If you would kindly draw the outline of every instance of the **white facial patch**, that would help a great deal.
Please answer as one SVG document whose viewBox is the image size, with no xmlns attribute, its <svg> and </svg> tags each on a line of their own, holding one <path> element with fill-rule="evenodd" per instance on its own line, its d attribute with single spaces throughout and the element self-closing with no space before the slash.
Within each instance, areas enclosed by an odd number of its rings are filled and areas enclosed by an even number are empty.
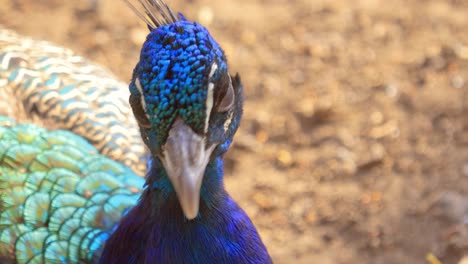
<svg viewBox="0 0 468 264">
<path fill-rule="evenodd" d="M 208 78 L 211 79 L 218 67 L 217 63 L 215 61 L 212 65 L 209 76 Z"/>
<path fill-rule="evenodd" d="M 210 82 L 208 85 L 207 97 L 206 104 L 206 117 L 204 130 L 205 134 L 208 130 L 210 115 L 213 105 L 213 94 L 214 84 Z"/>
<path fill-rule="evenodd" d="M 206 104 L 206 117 L 204 131 L 206 134 L 208 130 L 210 116 L 214 101 L 213 94 L 214 87 L 214 83 L 213 83 L 210 81 L 208 85 L 207 95 Z M 215 63 L 213 63 L 211 68 L 209 76 L 209 80 L 211 79 L 218 67 L 219 66 Z"/>
<path fill-rule="evenodd" d="M 233 115 L 233 111 L 231 111 L 228 116 L 224 124 L 224 132 L 226 133 L 229 128 L 230 124 L 231 124 Z"/>
<path fill-rule="evenodd" d="M 144 111 L 146 116 L 148 119 L 149 121 L 149 116 L 147 112 L 146 111 L 146 103 L 144 99 L 143 92 L 143 88 L 142 90 L 141 84 L 138 77 L 137 79 L 136 77 L 135 84 L 135 85 L 140 94 L 141 105 L 142 105 Z"/>
</svg>

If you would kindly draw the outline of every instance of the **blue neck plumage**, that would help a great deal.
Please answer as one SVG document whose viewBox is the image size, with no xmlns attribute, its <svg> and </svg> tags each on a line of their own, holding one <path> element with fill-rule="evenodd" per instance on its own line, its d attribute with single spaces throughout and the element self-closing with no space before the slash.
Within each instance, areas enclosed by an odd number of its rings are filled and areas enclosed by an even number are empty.
<svg viewBox="0 0 468 264">
<path fill-rule="evenodd" d="M 151 162 L 151 166 L 147 176 L 147 186 L 138 204 L 126 214 L 107 242 L 99 263 L 237 263 L 272 263 L 268 253 L 251 221 L 245 213 L 226 192 L 223 185 L 223 166 L 222 155 L 229 145 L 230 139 L 223 144 L 219 145 L 205 171 L 202 185 L 199 215 L 195 219 L 188 221 L 184 215 L 174 190 L 160 161 L 154 157 Z"/>
</svg>

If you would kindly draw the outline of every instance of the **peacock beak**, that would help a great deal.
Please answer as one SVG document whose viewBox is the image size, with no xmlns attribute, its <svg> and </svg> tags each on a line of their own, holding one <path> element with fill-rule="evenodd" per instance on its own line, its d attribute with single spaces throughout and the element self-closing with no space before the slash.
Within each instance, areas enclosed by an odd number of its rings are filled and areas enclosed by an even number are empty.
<svg viewBox="0 0 468 264">
<path fill-rule="evenodd" d="M 200 199 L 200 190 L 205 170 L 215 146 L 213 145 L 206 149 L 205 138 L 197 134 L 181 119 L 177 118 L 170 129 L 169 134 L 163 149 L 163 154 L 161 160 L 171 182 L 175 190 L 184 214 L 189 220 L 193 219 L 198 215 Z"/>
</svg>

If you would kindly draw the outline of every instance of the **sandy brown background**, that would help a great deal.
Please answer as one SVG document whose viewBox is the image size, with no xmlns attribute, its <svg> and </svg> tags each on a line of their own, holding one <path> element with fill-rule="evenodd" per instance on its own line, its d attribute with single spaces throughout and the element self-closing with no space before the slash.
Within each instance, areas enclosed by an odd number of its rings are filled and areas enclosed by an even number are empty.
<svg viewBox="0 0 468 264">
<path fill-rule="evenodd" d="M 461 225 L 463 217 L 468 218 L 462 207 L 468 203 L 468 164 L 468 0 L 366 0 L 344 1 L 295 0 L 181 1 L 168 1 L 174 9 L 206 25 L 228 54 L 231 72 L 240 72 L 246 88 L 245 116 L 234 146 L 228 156 L 226 182 L 227 188 L 255 222 L 276 263 L 427 263 L 436 264 L 436 258 L 448 264 L 457 263 L 468 253 L 468 231 Z M 128 80 L 139 55 L 139 49 L 147 32 L 146 28 L 120 0 L 0 0 L 0 24 L 24 34 L 51 41 L 70 48 L 90 59 L 107 66 L 121 79 Z"/>
</svg>

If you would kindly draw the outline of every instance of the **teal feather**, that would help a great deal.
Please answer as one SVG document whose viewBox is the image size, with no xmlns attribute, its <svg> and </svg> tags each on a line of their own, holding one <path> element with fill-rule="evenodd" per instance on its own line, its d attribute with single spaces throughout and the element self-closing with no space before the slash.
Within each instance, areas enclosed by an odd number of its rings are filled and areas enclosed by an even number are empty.
<svg viewBox="0 0 468 264">
<path fill-rule="evenodd" d="M 90 62 L 71 51 L 44 41 L 39 41 L 18 35 L 0 27 L 0 115 L 14 116 L 20 121 L 40 121 L 51 128 L 68 130 L 83 137 L 80 141 L 90 142 L 103 154 L 131 168 L 138 174 L 143 175 L 146 169 L 145 156 L 146 151 L 143 145 L 137 126 L 127 102 L 129 94 L 127 84 L 118 81 L 112 74 L 102 67 Z M 46 155 L 41 162 L 48 164 Z M 41 144 L 38 142 L 31 142 L 31 144 Z M 54 136 L 48 140 L 56 140 Z M 36 137 L 37 141 L 43 140 Z"/>
<path fill-rule="evenodd" d="M 52 130 L 30 124 L 17 123 L 13 118 L 0 115 L 0 182 L 1 194 L 0 229 L 0 259 L 17 263 L 67 263 L 90 262 L 95 258 L 107 237 L 124 213 L 137 202 L 144 180 L 134 172 L 142 174 L 145 169 L 144 150 L 135 121 L 131 117 L 130 109 L 127 103 L 128 91 L 126 85 L 118 81 L 104 69 L 87 61 L 68 50 L 45 42 L 32 40 L 0 28 L 0 113 L 13 115 L 24 121 L 41 119 L 42 123 L 52 125 Z M 58 128 L 71 130 L 53 130 Z M 110 158 L 100 155 L 107 154 Z"/>
<path fill-rule="evenodd" d="M 145 179 L 133 173 L 131 169 L 99 154 L 98 150 L 79 136 L 67 131 L 60 130 L 50 131 L 32 124 L 11 125 L 0 126 L 0 141 L 4 147 L 0 148 L 0 177 L 2 200 L 2 209 L 0 213 L 0 255 L 9 257 L 19 263 L 60 263 L 92 261 L 113 228 L 126 211 L 136 203 Z M 31 144 L 38 141 L 41 144 Z"/>
</svg>

